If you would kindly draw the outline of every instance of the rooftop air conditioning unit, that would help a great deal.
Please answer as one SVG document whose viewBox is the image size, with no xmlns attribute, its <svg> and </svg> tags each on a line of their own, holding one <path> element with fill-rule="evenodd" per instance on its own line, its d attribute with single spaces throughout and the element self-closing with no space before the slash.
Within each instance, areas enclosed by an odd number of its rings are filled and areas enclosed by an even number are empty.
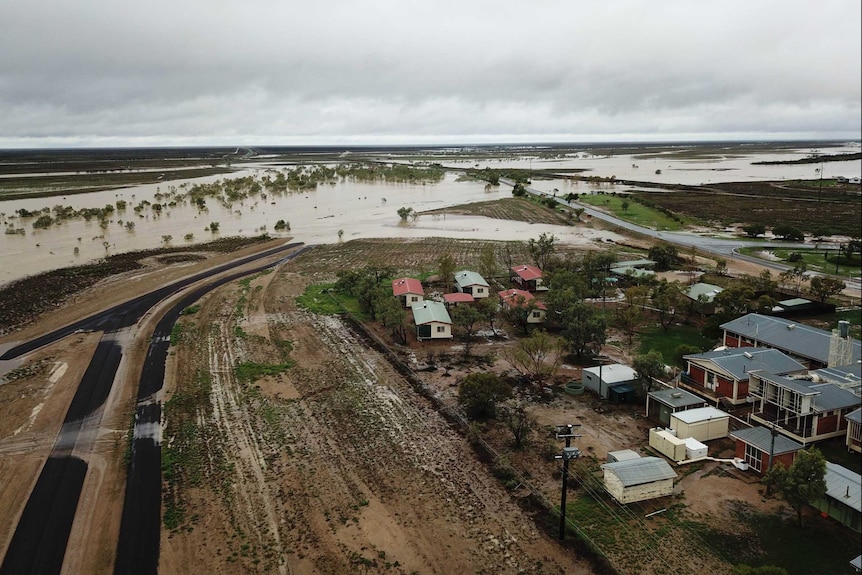
<svg viewBox="0 0 862 575">
<path fill-rule="evenodd" d="M 671 397 L 676 398 L 680 398 L 682 397 L 682 393 L 680 392 L 676 392 L 671 394 Z"/>
</svg>

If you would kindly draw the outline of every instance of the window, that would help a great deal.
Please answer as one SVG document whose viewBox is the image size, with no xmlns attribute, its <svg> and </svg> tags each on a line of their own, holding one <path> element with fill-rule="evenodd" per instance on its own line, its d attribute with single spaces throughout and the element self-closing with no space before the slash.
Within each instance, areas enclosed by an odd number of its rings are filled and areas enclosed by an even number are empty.
<svg viewBox="0 0 862 575">
<path fill-rule="evenodd" d="M 439 333 L 445 333 L 445 326 L 436 326 L 436 332 Z"/>
<path fill-rule="evenodd" d="M 758 449 L 751 445 L 745 443 L 745 461 L 753 468 L 760 473 L 762 465 L 762 452 Z"/>
<path fill-rule="evenodd" d="M 477 294 L 481 294 L 484 293 L 484 289 L 480 287 L 475 289 Z"/>
<path fill-rule="evenodd" d="M 418 302 L 418 297 L 416 296 L 411 296 L 411 301 L 414 302 Z"/>
<path fill-rule="evenodd" d="M 850 430 L 850 437 L 852 441 L 858 442 L 862 442 L 862 424 L 854 422 L 849 422 Z"/>
<path fill-rule="evenodd" d="M 533 311 L 532 313 L 532 317 L 535 318 L 541 318 L 541 312 L 539 311 Z"/>
<path fill-rule="evenodd" d="M 709 389 L 714 391 L 717 386 L 717 381 L 716 374 L 712 372 L 706 372 L 706 383 L 705 387 Z"/>
</svg>

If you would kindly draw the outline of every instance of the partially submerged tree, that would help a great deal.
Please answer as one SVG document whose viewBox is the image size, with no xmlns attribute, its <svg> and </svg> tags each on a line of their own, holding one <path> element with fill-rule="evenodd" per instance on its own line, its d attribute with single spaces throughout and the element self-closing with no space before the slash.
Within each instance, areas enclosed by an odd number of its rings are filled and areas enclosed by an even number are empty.
<svg viewBox="0 0 862 575">
<path fill-rule="evenodd" d="M 402 221 L 406 221 L 414 211 L 411 207 L 402 207 L 397 210 L 398 215 Z"/>
</svg>

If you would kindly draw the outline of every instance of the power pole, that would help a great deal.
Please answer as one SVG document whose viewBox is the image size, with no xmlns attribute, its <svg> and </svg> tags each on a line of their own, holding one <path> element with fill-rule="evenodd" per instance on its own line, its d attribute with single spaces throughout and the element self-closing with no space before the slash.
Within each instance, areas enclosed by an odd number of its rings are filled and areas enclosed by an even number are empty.
<svg viewBox="0 0 862 575">
<path fill-rule="evenodd" d="M 571 439 L 581 436 L 573 434 L 573 427 L 581 425 L 566 424 L 568 425 L 557 426 L 556 435 L 557 440 L 565 438 L 565 447 L 560 455 L 555 457 L 555 459 L 563 459 L 562 487 L 560 511 L 559 538 L 562 542 L 565 538 L 566 510 L 566 503 L 568 476 L 569 461 L 579 457 L 580 453 L 578 448 L 570 446 Z"/>
</svg>

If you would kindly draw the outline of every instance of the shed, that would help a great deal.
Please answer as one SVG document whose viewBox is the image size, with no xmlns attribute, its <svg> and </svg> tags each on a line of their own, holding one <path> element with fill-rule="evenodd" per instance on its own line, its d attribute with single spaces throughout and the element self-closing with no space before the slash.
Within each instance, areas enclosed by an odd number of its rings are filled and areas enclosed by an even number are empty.
<svg viewBox="0 0 862 575">
<path fill-rule="evenodd" d="M 812 505 L 839 522 L 857 532 L 862 531 L 862 476 L 842 466 L 827 461 L 825 478 L 827 489 L 825 498 Z"/>
<path fill-rule="evenodd" d="M 621 364 L 612 364 L 608 365 L 601 365 L 582 369 L 582 381 L 585 387 L 594 391 L 602 398 L 607 399 L 610 387 L 619 384 L 627 383 L 631 384 L 638 379 L 638 375 L 636 371 L 627 365 Z"/>
<path fill-rule="evenodd" d="M 708 453 L 708 447 L 693 437 L 686 437 L 684 441 L 685 443 L 686 459 L 690 460 L 693 459 L 698 459 L 707 457 Z"/>
<path fill-rule="evenodd" d="M 641 458 L 640 454 L 633 450 L 629 449 L 623 449 L 625 450 L 620 450 L 608 452 L 607 458 L 607 462 L 610 463 L 621 461 L 624 461 Z"/>
<path fill-rule="evenodd" d="M 692 437 L 699 441 L 707 441 L 727 437 L 730 414 L 710 406 L 682 411 L 671 415 L 670 427 L 675 430 L 678 437 Z"/>
<path fill-rule="evenodd" d="M 651 428 L 649 434 L 649 443 L 650 447 L 656 450 L 675 462 L 680 462 L 686 460 L 686 447 L 685 440 L 679 438 L 670 430 L 663 428 Z"/>
<path fill-rule="evenodd" d="M 443 300 L 447 307 L 453 307 L 462 304 L 473 303 L 475 300 L 471 294 L 459 292 L 453 293 L 447 293 L 443 295 Z"/>
<path fill-rule="evenodd" d="M 611 385 L 608 390 L 608 398 L 613 404 L 628 403 L 633 403 L 635 400 L 635 389 L 630 383 L 621 383 L 619 384 Z"/>
<path fill-rule="evenodd" d="M 673 482 L 677 475 L 667 462 L 654 456 L 635 459 L 603 464 L 604 480 L 604 487 L 614 499 L 623 504 L 671 495 L 673 491 Z"/>
<path fill-rule="evenodd" d="M 670 426 L 670 420 L 671 414 L 685 410 L 702 407 L 706 405 L 706 400 L 699 396 L 680 388 L 666 388 L 659 390 L 647 393 L 646 407 L 646 417 L 657 417 L 660 423 L 666 426 Z"/>
</svg>

